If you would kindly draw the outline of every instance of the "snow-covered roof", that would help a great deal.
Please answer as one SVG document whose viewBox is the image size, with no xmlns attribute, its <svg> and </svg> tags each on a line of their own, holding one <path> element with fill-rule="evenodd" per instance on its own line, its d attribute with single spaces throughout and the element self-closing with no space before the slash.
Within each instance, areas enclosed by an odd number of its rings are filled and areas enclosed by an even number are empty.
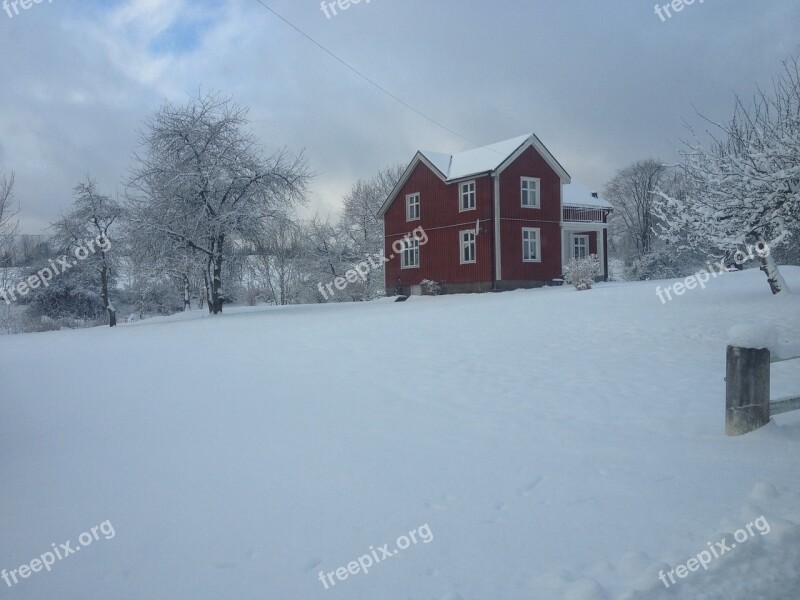
<svg viewBox="0 0 800 600">
<path fill-rule="evenodd" d="M 448 181 L 460 179 L 481 173 L 494 171 L 534 135 L 528 134 L 526 135 L 451 155 L 429 151 L 421 151 L 422 155 L 440 171 Z"/>
<path fill-rule="evenodd" d="M 601 208 L 613 210 L 613 206 L 606 199 L 599 197 L 594 197 L 591 189 L 573 178 L 570 184 L 563 186 L 563 195 L 562 202 L 564 206 Z"/>
<path fill-rule="evenodd" d="M 534 133 L 525 135 L 455 154 L 451 154 L 429 151 L 419 151 L 414 158 L 379 211 L 378 216 L 383 217 L 399 191 L 407 181 L 416 165 L 423 161 L 438 172 L 442 179 L 447 183 L 486 173 L 495 173 L 504 169 L 523 151 L 529 147 L 533 147 L 556 173 L 564 184 L 568 184 L 571 180 L 570 176 Z"/>
</svg>

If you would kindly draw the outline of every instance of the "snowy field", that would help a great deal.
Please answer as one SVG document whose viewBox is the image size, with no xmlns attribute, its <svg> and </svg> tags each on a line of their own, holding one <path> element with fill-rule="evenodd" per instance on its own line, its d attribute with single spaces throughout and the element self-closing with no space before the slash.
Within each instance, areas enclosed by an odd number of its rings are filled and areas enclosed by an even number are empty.
<svg viewBox="0 0 800 600">
<path fill-rule="evenodd" d="M 662 306 L 652 282 L 603 284 L 584 294 L 565 288 L 355 304 L 231 310 L 219 319 L 197 312 L 117 327 L 0 337 L 2 400 L 0 404 L 0 569 L 17 569 L 61 544 L 109 520 L 89 545 L 10 587 L 0 580 L 0 599 L 183 599 L 558 600 L 694 598 L 796 600 L 800 595 L 800 411 L 775 417 L 768 427 L 737 439 L 724 436 L 724 373 L 726 333 L 733 324 L 752 321 L 779 325 L 784 341 L 800 341 L 800 294 L 773 299 L 762 273 L 755 270 L 725 275 Z M 658 576 L 692 558 L 763 515 L 770 532 L 759 532 L 667 589 Z M 800 393 L 800 360 L 773 366 L 773 397 Z M 417 542 L 363 571 L 350 574 L 345 567 L 388 543 L 389 552 L 413 530 Z M 785 268 L 787 283 L 800 293 L 800 267 Z"/>
</svg>

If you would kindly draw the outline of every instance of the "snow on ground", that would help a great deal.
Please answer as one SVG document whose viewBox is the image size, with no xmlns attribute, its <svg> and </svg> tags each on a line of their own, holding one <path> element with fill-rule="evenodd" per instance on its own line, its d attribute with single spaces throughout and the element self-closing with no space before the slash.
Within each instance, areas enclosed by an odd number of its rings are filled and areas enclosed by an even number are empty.
<svg viewBox="0 0 800 600">
<path fill-rule="evenodd" d="M 783 343 L 800 339 L 800 294 L 774 299 L 760 271 L 727 274 L 662 306 L 652 282 L 604 284 L 582 294 L 565 288 L 355 304 L 233 310 L 219 319 L 199 312 L 99 329 L 0 337 L 0 478 L 0 569 L 14 569 L 109 519 L 115 531 L 9 588 L 0 580 L 2 598 L 192 599 L 249 598 L 403 600 L 744 598 L 797 599 L 800 588 L 800 411 L 779 416 L 764 429 L 736 439 L 724 436 L 724 366 L 727 332 L 738 322 L 777 326 Z M 657 577 L 689 559 L 763 515 L 771 527 L 765 536 L 758 533 L 667 589 Z M 317 579 L 375 551 L 414 530 L 418 543 L 327 588 Z M 800 392 L 800 360 L 773 365 L 773 397 Z M 786 268 L 787 282 L 800 292 L 800 268 Z"/>
</svg>

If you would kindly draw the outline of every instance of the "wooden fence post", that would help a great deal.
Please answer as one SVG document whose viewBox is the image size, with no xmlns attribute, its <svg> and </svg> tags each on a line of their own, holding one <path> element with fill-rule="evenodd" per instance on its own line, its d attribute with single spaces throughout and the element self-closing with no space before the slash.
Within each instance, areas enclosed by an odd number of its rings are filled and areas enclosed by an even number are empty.
<svg viewBox="0 0 800 600">
<path fill-rule="evenodd" d="M 766 425 L 770 419 L 770 351 L 766 349 L 757 349 L 727 346 L 726 388 L 726 434 L 730 436 L 742 435 Z"/>
</svg>

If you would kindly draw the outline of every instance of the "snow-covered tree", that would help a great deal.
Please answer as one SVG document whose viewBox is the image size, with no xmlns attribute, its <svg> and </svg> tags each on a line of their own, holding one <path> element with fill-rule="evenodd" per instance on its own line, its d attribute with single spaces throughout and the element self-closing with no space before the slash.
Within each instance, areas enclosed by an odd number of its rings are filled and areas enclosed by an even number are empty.
<svg viewBox="0 0 800 600">
<path fill-rule="evenodd" d="M 180 309 L 187 311 L 191 306 L 191 299 L 196 296 L 198 300 L 205 295 L 202 283 L 203 263 L 199 256 L 178 251 L 165 236 L 153 236 L 145 230 L 133 226 L 127 221 L 124 236 L 125 269 L 127 277 L 125 297 L 126 302 L 136 307 L 140 318 L 150 313 L 161 314 L 170 314 Z"/>
<path fill-rule="evenodd" d="M 262 238 L 272 218 L 305 199 L 309 177 L 302 154 L 296 156 L 283 149 L 267 158 L 261 152 L 252 133 L 248 131 L 247 110 L 216 94 L 200 94 L 183 106 L 174 106 L 168 102 L 147 122 L 142 136 L 143 152 L 136 156 L 136 166 L 128 185 L 127 199 L 131 224 L 140 234 L 166 239 L 176 252 L 202 258 L 204 283 L 210 313 L 217 314 L 222 312 L 224 264 L 238 256 L 237 251 L 241 244 Z"/>
<path fill-rule="evenodd" d="M 268 296 L 275 304 L 282 305 L 297 303 L 302 295 L 302 288 L 311 285 L 306 280 L 302 267 L 302 260 L 304 249 L 304 237 L 301 227 L 288 216 L 275 219 L 264 237 L 257 241 L 248 262 L 249 266 L 253 273 L 253 279 L 261 283 L 266 289 Z"/>
<path fill-rule="evenodd" d="M 695 139 L 682 154 L 682 169 L 686 175 L 688 189 L 686 196 L 678 197 L 662 189 L 659 194 L 665 201 L 658 213 L 664 222 L 659 234 L 666 240 L 687 247 L 708 248 L 710 253 L 722 254 L 744 248 L 748 244 L 756 243 L 765 244 L 773 250 L 790 242 L 800 210 L 800 66 L 796 58 L 784 63 L 783 74 L 774 82 L 772 91 L 758 91 L 751 105 L 746 105 L 737 97 L 734 115 L 729 122 L 713 124 L 718 134 L 705 147 Z M 758 258 L 774 295 L 788 290 L 772 253 L 764 253 Z"/>
<path fill-rule="evenodd" d="M 122 211 L 118 203 L 109 197 L 98 192 L 96 182 L 87 176 L 87 181 L 74 187 L 75 202 L 72 210 L 53 224 L 56 241 L 63 252 L 74 254 L 76 250 L 83 248 L 92 240 L 100 240 L 87 255 L 82 267 L 96 269 L 99 279 L 99 292 L 104 307 L 108 314 L 110 327 L 116 326 L 116 309 L 110 298 L 111 281 L 113 276 L 113 260 L 111 252 L 111 229 L 120 223 Z"/>
<path fill-rule="evenodd" d="M 351 251 L 348 245 L 348 237 L 338 224 L 333 224 L 328 220 L 322 220 L 317 216 L 303 224 L 305 246 L 303 254 L 303 268 L 314 282 L 315 287 L 318 283 L 324 284 L 338 277 L 343 276 L 350 267 L 348 261 Z M 317 301 L 340 301 L 345 299 L 341 294 L 331 299 L 318 295 Z"/>
<path fill-rule="evenodd" d="M 100 291 L 102 287 L 100 272 L 96 266 L 87 261 L 77 261 L 71 268 L 64 270 L 50 280 L 47 286 L 41 286 L 30 291 L 28 295 L 20 298 L 19 302 L 27 307 L 27 316 L 35 318 L 61 319 L 65 318 L 94 321 L 106 314 L 110 314 Z M 25 270 L 24 279 L 52 266 L 48 261 L 44 261 Z"/>
<path fill-rule="evenodd" d="M 384 168 L 376 175 L 368 180 L 358 180 L 344 199 L 344 208 L 339 225 L 347 240 L 347 250 L 345 260 L 350 263 L 347 269 L 364 260 L 366 256 L 375 257 L 383 252 L 384 244 L 384 230 L 382 218 L 378 217 L 378 212 L 400 179 L 405 169 L 401 164 Z M 347 291 L 352 295 L 357 294 L 359 300 L 370 300 L 382 295 L 384 288 L 383 267 L 371 271 L 367 275 L 367 281 L 362 282 Z"/>
</svg>

